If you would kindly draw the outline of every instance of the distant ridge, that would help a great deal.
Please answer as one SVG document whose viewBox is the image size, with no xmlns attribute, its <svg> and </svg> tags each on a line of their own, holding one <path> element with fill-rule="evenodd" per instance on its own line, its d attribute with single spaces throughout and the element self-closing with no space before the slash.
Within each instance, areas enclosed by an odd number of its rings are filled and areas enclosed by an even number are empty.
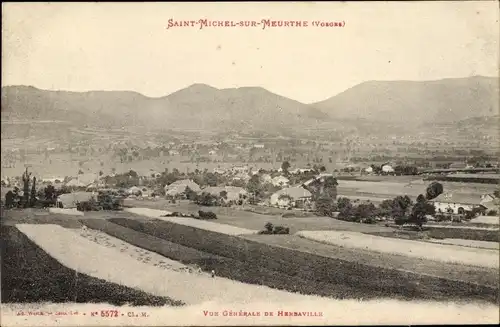
<svg viewBox="0 0 500 327">
<path fill-rule="evenodd" d="M 464 78 L 452 78 L 430 81 L 370 81 L 359 84 L 341 93 L 323 101 L 310 104 L 335 118 L 362 118 L 374 121 L 402 122 L 445 122 L 462 120 L 473 117 L 494 116 L 499 114 L 499 85 L 498 78 L 492 77 L 475 76 Z"/>
</svg>

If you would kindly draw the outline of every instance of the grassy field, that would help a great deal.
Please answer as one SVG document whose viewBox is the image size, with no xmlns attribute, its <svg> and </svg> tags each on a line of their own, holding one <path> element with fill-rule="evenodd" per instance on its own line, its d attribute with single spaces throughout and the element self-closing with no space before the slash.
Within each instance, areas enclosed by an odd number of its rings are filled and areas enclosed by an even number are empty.
<svg viewBox="0 0 500 327">
<path fill-rule="evenodd" d="M 294 233 L 301 230 L 346 230 L 370 233 L 371 232 L 391 232 L 395 229 L 379 225 L 372 225 L 346 222 L 328 217 L 296 217 L 284 218 L 278 215 L 265 215 L 231 208 L 217 207 L 205 207 L 190 203 L 185 203 L 169 204 L 167 200 L 147 201 L 127 200 L 127 204 L 135 206 L 160 210 L 175 211 L 185 213 L 196 213 L 200 210 L 216 212 L 217 216 L 216 223 L 232 225 L 237 227 L 255 230 L 262 230 L 267 222 L 277 225 L 282 225 L 290 228 L 290 233 Z"/>
<path fill-rule="evenodd" d="M 410 298 L 436 298 L 467 297 L 492 301 L 498 301 L 498 270 L 494 269 L 469 267 L 447 263 L 438 263 L 427 260 L 421 260 L 395 255 L 384 255 L 358 249 L 349 249 L 321 244 L 292 235 L 273 236 L 265 235 L 256 235 L 236 237 L 200 230 L 163 221 L 143 221 L 124 219 L 112 219 L 111 222 L 166 240 L 205 252 L 277 271 L 305 280 L 320 281 L 364 290 L 368 293 L 381 291 Z"/>
<path fill-rule="evenodd" d="M 82 274 L 77 274 L 72 270 L 62 265 L 46 253 L 13 226 L 1 225 L 1 238 L 4 243 L 2 247 L 2 266 L 1 293 L 2 303 L 50 302 L 107 303 L 119 305 L 127 304 L 156 306 L 171 305 L 181 305 L 181 303 L 168 298 L 150 295 L 143 292 L 95 278 Z"/>
</svg>

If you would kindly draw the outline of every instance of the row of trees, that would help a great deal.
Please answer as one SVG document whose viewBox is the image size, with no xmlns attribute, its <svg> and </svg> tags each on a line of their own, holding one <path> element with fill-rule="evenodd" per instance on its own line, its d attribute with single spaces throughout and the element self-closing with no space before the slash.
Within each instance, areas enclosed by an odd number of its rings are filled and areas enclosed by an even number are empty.
<svg viewBox="0 0 500 327">
<path fill-rule="evenodd" d="M 426 215 L 433 215 L 436 213 L 434 205 L 429 201 L 440 195 L 443 191 L 443 187 L 440 183 L 434 182 L 427 187 L 425 196 L 422 194 L 418 196 L 415 203 L 407 195 L 403 196 L 398 196 L 390 200 L 384 200 L 378 207 L 371 203 L 362 203 L 358 204 L 354 203 L 348 198 L 339 198 L 335 203 L 331 197 L 323 196 L 316 199 L 316 210 L 319 215 L 333 216 L 336 211 L 338 214 L 337 218 L 348 221 L 356 222 L 375 223 L 376 219 L 380 217 L 390 217 L 394 219 L 395 223 L 399 225 L 408 224 L 414 224 L 421 228 L 423 224 L 427 221 Z"/>
</svg>

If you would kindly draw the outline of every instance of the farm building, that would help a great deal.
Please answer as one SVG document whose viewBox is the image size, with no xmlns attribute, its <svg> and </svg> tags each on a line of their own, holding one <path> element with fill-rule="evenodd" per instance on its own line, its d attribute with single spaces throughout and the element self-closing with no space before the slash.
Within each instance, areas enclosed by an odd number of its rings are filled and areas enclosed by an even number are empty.
<svg viewBox="0 0 500 327">
<path fill-rule="evenodd" d="M 309 191 L 304 188 L 299 186 L 300 187 L 292 187 L 283 189 L 271 195 L 270 202 L 271 206 L 284 207 L 291 207 L 304 208 L 311 204 L 312 195 Z"/>
<path fill-rule="evenodd" d="M 78 203 L 88 202 L 89 201 L 93 198 L 94 198 L 94 193 L 90 192 L 74 192 L 72 193 L 64 194 L 60 195 L 57 199 L 57 207 L 61 208 L 68 209 L 76 208 Z"/>
<path fill-rule="evenodd" d="M 304 173 L 311 172 L 314 170 L 310 168 L 297 168 L 290 171 L 291 174 L 299 174 Z"/>
<path fill-rule="evenodd" d="M 183 180 L 180 180 L 173 183 L 169 185 L 166 185 L 164 189 L 165 191 L 165 195 L 170 198 L 184 198 L 186 189 L 188 187 L 193 191 L 197 193 L 198 193 L 202 190 L 201 189 L 198 184 L 197 185 L 194 181 L 187 179 Z"/>
<path fill-rule="evenodd" d="M 216 196 L 222 196 L 225 191 L 225 197 L 223 198 L 224 202 L 229 203 L 231 202 L 237 204 L 243 204 L 248 198 L 248 192 L 244 189 L 240 187 L 228 186 L 223 187 L 208 187 L 203 189 L 202 192 L 206 192 Z"/>
<path fill-rule="evenodd" d="M 283 176 L 275 176 L 271 181 L 271 183 L 275 186 L 283 187 L 287 187 L 289 185 L 290 181 L 289 179 Z"/>
<path fill-rule="evenodd" d="M 248 173 L 249 169 L 249 167 L 247 166 L 233 166 L 231 169 L 232 172 L 235 173 Z"/>
<path fill-rule="evenodd" d="M 68 187 L 86 187 L 93 183 L 97 182 L 99 178 L 97 174 L 88 173 L 86 174 L 80 174 L 75 178 L 73 178 L 65 184 Z"/>
<path fill-rule="evenodd" d="M 395 172 L 394 168 L 390 165 L 387 164 L 382 166 L 382 172 L 387 173 L 393 173 Z"/>
<path fill-rule="evenodd" d="M 455 163 L 451 163 L 448 168 L 451 169 L 463 169 L 472 168 L 472 167 L 463 162 L 453 162 Z"/>
<path fill-rule="evenodd" d="M 136 186 L 131 186 L 127 191 L 127 193 L 128 195 L 141 196 L 143 192 L 142 193 L 142 189 Z"/>
<path fill-rule="evenodd" d="M 448 213 L 463 214 L 468 211 L 472 211 L 473 209 L 477 209 L 486 210 L 488 205 L 494 199 L 490 199 L 490 196 L 474 195 L 469 194 L 453 193 L 440 194 L 437 198 L 432 200 L 437 212 Z"/>
<path fill-rule="evenodd" d="M 260 176 L 261 181 L 264 183 L 270 183 L 272 182 L 272 178 L 270 174 L 265 173 Z"/>
</svg>

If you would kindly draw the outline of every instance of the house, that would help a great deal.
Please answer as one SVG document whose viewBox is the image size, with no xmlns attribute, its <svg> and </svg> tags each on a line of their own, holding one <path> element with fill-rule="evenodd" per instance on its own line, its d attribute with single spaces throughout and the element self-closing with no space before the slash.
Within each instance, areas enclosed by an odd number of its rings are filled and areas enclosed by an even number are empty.
<svg viewBox="0 0 500 327">
<path fill-rule="evenodd" d="M 248 173 L 249 169 L 249 167 L 247 166 L 233 166 L 231 169 L 232 172 L 237 174 L 240 173 L 246 173 L 244 174 Z"/>
<path fill-rule="evenodd" d="M 137 186 L 133 186 L 128 189 L 127 190 L 127 194 L 130 195 L 138 196 L 142 196 L 142 192 L 143 193 L 141 188 Z"/>
<path fill-rule="evenodd" d="M 487 209 L 486 205 L 492 201 L 488 198 L 484 198 L 483 196 L 479 195 L 475 195 L 459 193 L 443 193 L 431 201 L 434 205 L 436 209 L 436 212 L 445 213 L 463 214 L 468 211 L 473 211 L 473 209 L 479 209 L 483 211 Z"/>
<path fill-rule="evenodd" d="M 304 173 L 311 172 L 314 170 L 310 168 L 297 168 L 290 171 L 291 174 L 300 174 Z"/>
<path fill-rule="evenodd" d="M 311 192 L 300 186 L 296 187 L 293 187 L 282 189 L 271 195 L 270 202 L 271 206 L 282 207 L 292 207 L 303 208 L 308 206 L 311 202 L 312 196 Z"/>
<path fill-rule="evenodd" d="M 395 172 L 394 168 L 390 165 L 388 164 L 386 164 L 382 166 L 382 172 L 385 173 L 393 173 Z"/>
<path fill-rule="evenodd" d="M 466 164 L 461 162 L 454 162 L 456 163 L 452 163 L 447 167 L 450 169 L 464 169 L 466 168 Z"/>
<path fill-rule="evenodd" d="M 180 154 L 179 151 L 175 150 L 169 150 L 168 153 L 170 156 L 176 156 Z"/>
<path fill-rule="evenodd" d="M 263 144 L 256 144 L 255 143 L 254 148 L 262 149 L 266 146 Z"/>
<path fill-rule="evenodd" d="M 245 172 L 241 172 L 239 173 L 238 173 L 234 176 L 233 176 L 232 180 L 238 180 L 242 181 L 247 182 L 249 181 L 251 177 Z"/>
<path fill-rule="evenodd" d="M 364 169 L 365 173 L 371 174 L 372 172 L 373 174 L 373 167 L 370 166 Z"/>
<path fill-rule="evenodd" d="M 241 204 L 245 203 L 248 198 L 249 194 L 246 190 L 240 187 L 230 186 L 223 187 L 206 187 L 201 191 L 211 194 L 215 196 L 222 196 L 225 192 L 225 197 L 223 198 L 223 202 L 228 203 L 232 203 L 241 205 Z"/>
<path fill-rule="evenodd" d="M 213 173 L 224 175 L 226 172 L 226 170 L 222 168 L 214 168 L 213 171 Z"/>
<path fill-rule="evenodd" d="M 211 150 L 210 152 L 209 150 L 209 155 L 212 156 L 216 156 L 217 155 L 217 151 L 213 150 Z"/>
<path fill-rule="evenodd" d="M 272 177 L 271 183 L 275 186 L 284 187 L 288 187 L 290 182 L 290 180 L 284 176 L 277 176 L 273 178 Z"/>
<path fill-rule="evenodd" d="M 327 173 L 322 173 L 310 179 L 302 184 L 302 186 L 306 188 L 316 183 L 321 182 L 319 183 L 324 183 L 325 180 L 329 178 L 334 178 L 333 174 Z"/>
<path fill-rule="evenodd" d="M 187 187 L 188 187 L 193 191 L 197 193 L 198 193 L 202 190 L 201 189 L 198 184 L 191 180 L 187 179 L 183 180 L 180 180 L 165 186 L 164 191 L 165 189 L 165 195 L 170 198 L 185 198 L 186 194 L 185 193 Z"/>
<path fill-rule="evenodd" d="M 41 181 L 42 183 L 51 184 L 57 183 L 61 183 L 63 182 L 65 178 L 63 177 L 52 177 L 48 178 L 42 178 Z"/>
<path fill-rule="evenodd" d="M 56 205 L 58 208 L 62 208 L 67 209 L 77 208 L 77 204 L 80 203 L 87 202 L 94 198 L 95 200 L 95 194 L 91 192 L 72 192 L 74 193 L 69 193 L 60 195 L 57 199 Z"/>
<path fill-rule="evenodd" d="M 266 174 L 261 174 L 260 177 L 261 181 L 266 184 L 266 183 L 270 183 L 272 182 L 272 178 L 270 174 L 264 173 Z"/>
</svg>

